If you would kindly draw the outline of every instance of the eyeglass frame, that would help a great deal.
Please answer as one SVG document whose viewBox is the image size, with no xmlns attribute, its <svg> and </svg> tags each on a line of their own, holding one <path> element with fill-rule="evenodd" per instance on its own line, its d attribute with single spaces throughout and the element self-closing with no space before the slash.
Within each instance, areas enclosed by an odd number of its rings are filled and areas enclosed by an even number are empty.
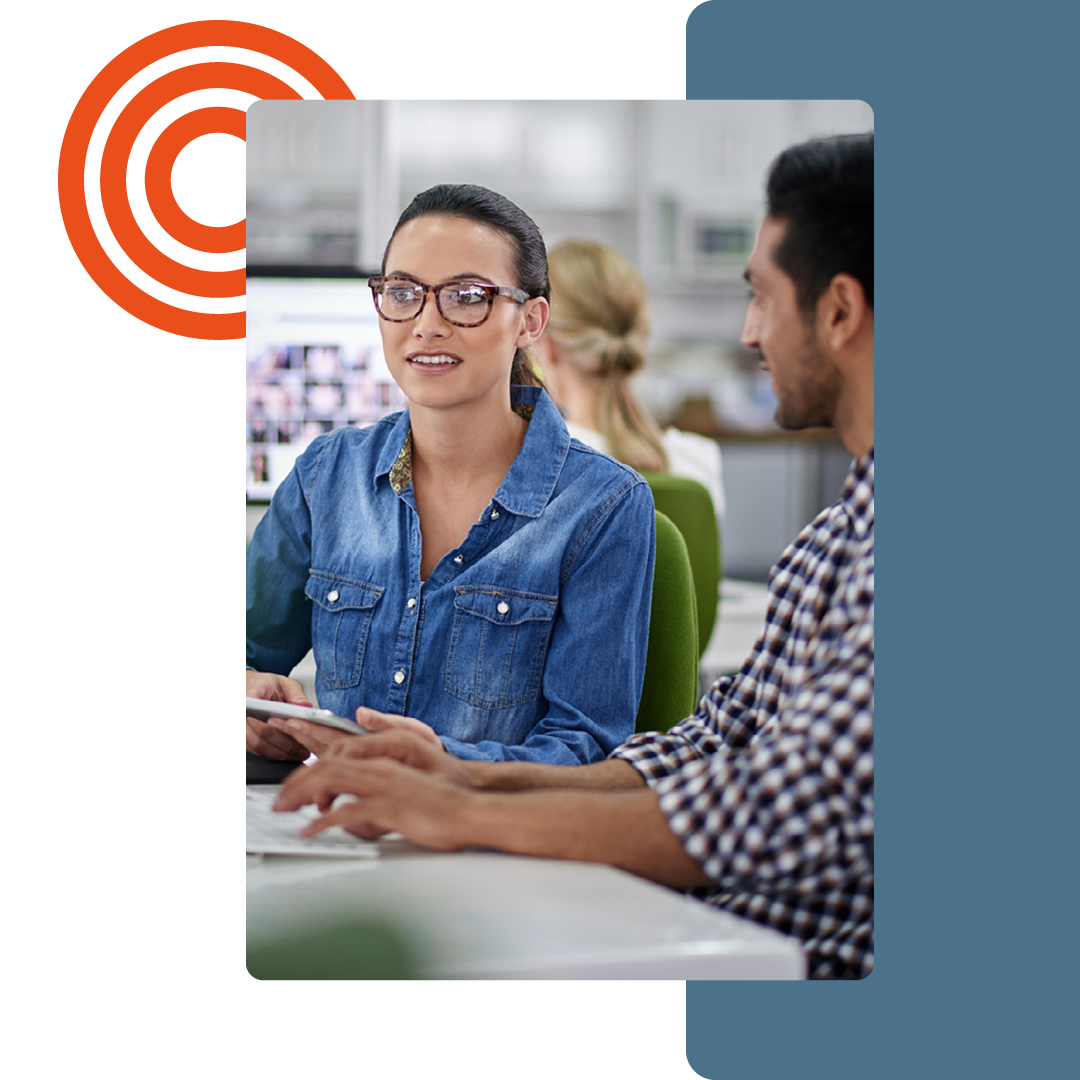
<svg viewBox="0 0 1080 1080">
<path fill-rule="evenodd" d="M 396 275 L 390 280 L 399 279 L 405 281 L 422 289 L 421 305 L 413 315 L 400 319 L 396 319 L 384 314 L 379 305 L 378 298 L 379 291 L 386 283 L 388 277 L 379 275 L 369 278 L 368 285 L 372 289 L 373 302 L 379 317 L 386 321 L 402 323 L 418 318 L 424 308 L 429 292 L 434 293 L 437 309 L 441 317 L 452 325 L 463 328 L 475 328 L 486 322 L 492 312 L 494 299 L 499 296 L 503 296 L 523 304 L 531 298 L 527 292 L 516 287 L 498 286 L 489 283 L 467 279 L 445 282 L 438 285 L 430 285 L 403 275 Z M 483 289 L 487 297 L 487 309 L 482 319 L 474 323 L 461 323 L 447 316 L 441 307 L 440 290 L 456 285 L 471 285 Z"/>
</svg>

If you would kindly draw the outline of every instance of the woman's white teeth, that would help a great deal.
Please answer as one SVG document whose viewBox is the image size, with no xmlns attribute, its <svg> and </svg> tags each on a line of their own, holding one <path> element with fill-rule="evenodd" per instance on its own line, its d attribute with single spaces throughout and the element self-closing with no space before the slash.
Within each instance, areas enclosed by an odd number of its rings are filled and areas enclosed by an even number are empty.
<svg viewBox="0 0 1080 1080">
<path fill-rule="evenodd" d="M 457 358 L 445 355 L 436 355 L 432 356 L 422 355 L 412 357 L 412 362 L 430 365 L 460 363 L 461 361 Z"/>
</svg>

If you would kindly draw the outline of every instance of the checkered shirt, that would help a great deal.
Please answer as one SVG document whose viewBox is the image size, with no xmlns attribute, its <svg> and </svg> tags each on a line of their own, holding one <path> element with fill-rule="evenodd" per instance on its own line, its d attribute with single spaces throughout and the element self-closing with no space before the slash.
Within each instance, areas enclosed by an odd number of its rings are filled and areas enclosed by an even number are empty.
<svg viewBox="0 0 1080 1080">
<path fill-rule="evenodd" d="M 840 499 L 806 527 L 772 570 L 766 626 L 739 674 L 718 678 L 691 716 L 666 733 L 637 734 L 612 753 L 635 767 L 657 793 L 661 810 L 688 853 L 716 884 L 690 892 L 706 902 L 799 938 L 806 950 L 811 978 L 862 978 L 873 968 L 873 722 L 874 450 L 853 464 Z"/>
</svg>

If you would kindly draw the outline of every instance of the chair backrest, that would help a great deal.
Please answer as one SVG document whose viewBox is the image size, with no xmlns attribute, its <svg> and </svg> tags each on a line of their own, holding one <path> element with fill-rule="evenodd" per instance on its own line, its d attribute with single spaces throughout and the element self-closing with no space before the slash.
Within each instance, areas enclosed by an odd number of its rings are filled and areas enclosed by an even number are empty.
<svg viewBox="0 0 1080 1080">
<path fill-rule="evenodd" d="M 691 714 L 696 707 L 698 694 L 698 664 L 697 617 L 694 584 L 686 543 L 680 531 L 666 515 L 656 511 L 656 551 L 645 675 L 636 726 L 637 731 L 664 731 Z"/>
<path fill-rule="evenodd" d="M 719 589 L 722 569 L 720 532 L 713 504 L 707 488 L 698 481 L 668 473 L 642 472 L 652 491 L 655 508 L 671 519 L 682 534 L 688 549 L 693 575 L 697 606 L 699 660 L 707 646 L 714 627 L 719 600 Z"/>
</svg>

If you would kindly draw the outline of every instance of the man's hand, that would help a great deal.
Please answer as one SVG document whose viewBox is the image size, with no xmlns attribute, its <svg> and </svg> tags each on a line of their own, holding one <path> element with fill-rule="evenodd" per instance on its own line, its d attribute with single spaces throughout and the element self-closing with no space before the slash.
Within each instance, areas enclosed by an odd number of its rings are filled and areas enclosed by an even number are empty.
<svg viewBox="0 0 1080 1080">
<path fill-rule="evenodd" d="M 357 723 L 373 732 L 404 731 L 411 732 L 418 736 L 435 750 L 445 753 L 445 748 L 432 727 L 416 718 L 379 712 L 362 706 L 356 712 Z"/>
<path fill-rule="evenodd" d="M 466 845 L 460 837 L 459 823 L 468 801 L 476 796 L 454 784 L 390 759 L 355 760 L 333 757 L 292 773 L 284 782 L 273 809 L 280 811 L 296 810 L 307 804 L 315 804 L 324 815 L 303 830 L 304 835 L 313 836 L 335 824 L 364 839 L 374 839 L 388 832 L 398 832 L 414 843 L 438 850 L 456 850 Z M 355 796 L 355 800 L 330 808 L 339 795 Z"/>
<path fill-rule="evenodd" d="M 712 884 L 694 860 L 688 856 L 659 808 L 656 795 L 648 788 L 609 790 L 552 789 L 510 793 L 475 791 L 385 757 L 362 759 L 332 757 L 291 773 L 284 782 L 273 809 L 286 812 L 314 803 L 324 814 L 303 831 L 310 837 L 335 824 L 367 840 L 395 831 L 417 844 L 445 852 L 475 846 L 528 855 L 606 863 L 673 887 Z M 352 739 L 358 743 L 385 737 L 384 733 Z M 350 796 L 352 800 L 333 805 L 338 796 Z"/>
<path fill-rule="evenodd" d="M 284 737 L 290 736 L 321 759 L 366 760 L 389 758 L 432 776 L 467 788 L 495 791 L 519 791 L 537 788 L 566 788 L 620 789 L 645 787 L 644 778 L 627 762 L 617 759 L 577 766 L 553 765 L 524 761 L 485 761 L 463 760 L 449 753 L 431 727 L 417 719 L 360 707 L 356 712 L 356 722 L 373 734 L 357 736 L 306 721 L 279 718 L 271 719 L 268 723 Z"/>
<path fill-rule="evenodd" d="M 246 746 L 248 751 L 268 759 L 282 761 L 305 760 L 309 752 L 302 744 L 288 734 L 258 719 L 248 716 L 246 720 Z M 247 670 L 246 696 L 271 701 L 279 701 L 309 707 L 313 704 L 307 699 L 300 684 L 296 681 L 281 675 Z"/>
<path fill-rule="evenodd" d="M 291 736 L 321 759 L 335 759 L 356 761 L 389 758 L 448 782 L 469 786 L 466 763 L 448 753 L 433 729 L 415 718 L 382 713 L 361 706 L 356 713 L 356 722 L 373 734 L 357 736 L 306 721 L 274 719 L 268 722 L 278 730 Z"/>
</svg>

